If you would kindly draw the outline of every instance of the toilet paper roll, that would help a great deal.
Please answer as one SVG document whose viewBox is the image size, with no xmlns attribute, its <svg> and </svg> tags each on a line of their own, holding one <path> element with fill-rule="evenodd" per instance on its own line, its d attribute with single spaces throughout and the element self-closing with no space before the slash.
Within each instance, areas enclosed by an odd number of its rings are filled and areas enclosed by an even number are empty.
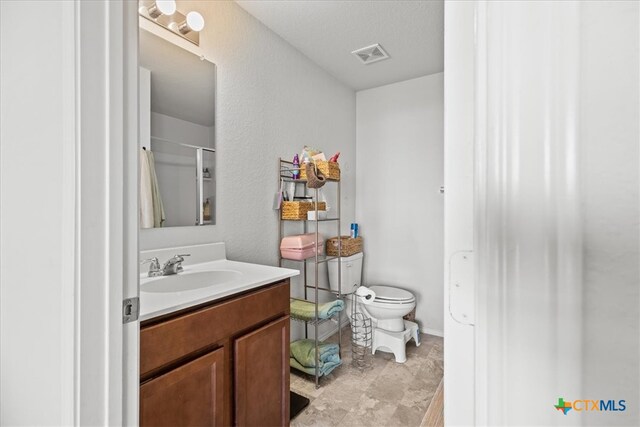
<svg viewBox="0 0 640 427">
<path fill-rule="evenodd" d="M 373 302 L 376 296 L 375 292 L 368 288 L 364 286 L 361 286 L 356 289 L 355 294 L 358 298 L 358 301 L 363 304 L 369 304 Z"/>
</svg>

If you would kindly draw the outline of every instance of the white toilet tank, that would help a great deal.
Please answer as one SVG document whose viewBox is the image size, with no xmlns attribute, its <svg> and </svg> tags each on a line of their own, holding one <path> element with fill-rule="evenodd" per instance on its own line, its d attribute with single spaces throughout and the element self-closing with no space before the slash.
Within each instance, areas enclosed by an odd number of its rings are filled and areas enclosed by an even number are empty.
<svg viewBox="0 0 640 427">
<path fill-rule="evenodd" d="M 345 294 L 353 292 L 361 284 L 363 260 L 363 253 L 358 253 L 348 257 L 343 257 L 340 259 L 341 265 L 341 274 L 342 278 L 341 287 L 341 293 Z M 328 262 L 329 285 L 332 290 L 338 290 L 338 259 L 335 259 Z"/>
</svg>

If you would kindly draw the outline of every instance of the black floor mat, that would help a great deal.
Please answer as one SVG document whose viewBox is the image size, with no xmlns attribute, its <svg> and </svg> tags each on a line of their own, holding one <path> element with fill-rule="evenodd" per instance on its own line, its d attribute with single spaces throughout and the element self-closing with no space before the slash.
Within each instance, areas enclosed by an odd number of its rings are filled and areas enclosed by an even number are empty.
<svg viewBox="0 0 640 427">
<path fill-rule="evenodd" d="M 301 412 L 309 405 L 310 401 L 309 399 L 294 392 L 290 390 L 290 420 L 294 419 Z"/>
</svg>

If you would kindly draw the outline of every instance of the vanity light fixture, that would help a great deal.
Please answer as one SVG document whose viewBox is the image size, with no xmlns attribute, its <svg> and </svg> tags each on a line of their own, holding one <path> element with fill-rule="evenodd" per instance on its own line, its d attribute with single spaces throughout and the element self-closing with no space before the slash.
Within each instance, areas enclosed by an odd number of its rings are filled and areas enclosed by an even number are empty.
<svg viewBox="0 0 640 427">
<path fill-rule="evenodd" d="M 205 24 L 203 16 L 199 13 L 195 11 L 190 11 L 185 15 L 176 9 L 176 2 L 173 0 L 158 0 L 154 1 L 142 0 L 139 3 L 139 15 L 144 18 L 161 26 L 175 34 L 199 46 L 199 32 L 204 28 Z"/>
<path fill-rule="evenodd" d="M 172 16 L 176 11 L 176 2 L 173 0 L 156 0 L 146 7 L 146 11 L 151 18 L 156 19 L 162 15 Z"/>
<path fill-rule="evenodd" d="M 173 22 L 169 25 L 171 29 L 185 35 L 193 31 L 200 32 L 204 27 L 204 19 L 200 13 L 192 11 L 186 15 L 186 19 L 182 22 L 179 23 Z"/>
</svg>

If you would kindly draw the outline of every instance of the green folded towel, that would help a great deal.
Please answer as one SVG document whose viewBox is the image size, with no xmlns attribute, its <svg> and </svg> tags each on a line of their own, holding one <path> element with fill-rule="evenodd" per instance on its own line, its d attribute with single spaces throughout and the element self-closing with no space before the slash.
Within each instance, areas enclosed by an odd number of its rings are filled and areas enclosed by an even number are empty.
<svg viewBox="0 0 640 427">
<path fill-rule="evenodd" d="M 341 364 L 339 357 L 337 362 L 327 362 L 322 365 L 319 369 L 319 376 L 325 376 L 332 372 L 333 370 Z M 306 367 L 297 362 L 296 358 L 290 357 L 290 366 L 298 370 L 306 373 L 310 375 L 315 375 L 315 367 Z"/>
<path fill-rule="evenodd" d="M 315 320 L 315 304 L 305 301 L 290 299 L 290 308 L 292 316 L 306 320 Z M 344 309 L 344 301 L 340 300 L 336 300 L 331 302 L 320 304 L 318 306 L 318 315 L 319 319 L 325 319 L 331 317 Z"/>
<path fill-rule="evenodd" d="M 290 366 L 311 375 L 315 375 L 316 358 L 315 355 L 315 341 L 308 339 L 294 341 L 290 345 Z M 335 343 L 320 343 L 318 346 L 318 360 L 319 358 L 318 368 L 320 376 L 327 375 L 342 363 L 339 354 L 339 345 Z"/>
<path fill-rule="evenodd" d="M 314 368 L 316 363 L 315 352 L 315 340 L 303 339 L 290 343 L 290 353 L 291 357 L 296 359 L 300 364 L 306 367 Z M 339 346 L 335 343 L 319 343 L 318 347 L 320 366 L 321 366 L 325 363 L 340 363 L 339 352 Z"/>
</svg>

